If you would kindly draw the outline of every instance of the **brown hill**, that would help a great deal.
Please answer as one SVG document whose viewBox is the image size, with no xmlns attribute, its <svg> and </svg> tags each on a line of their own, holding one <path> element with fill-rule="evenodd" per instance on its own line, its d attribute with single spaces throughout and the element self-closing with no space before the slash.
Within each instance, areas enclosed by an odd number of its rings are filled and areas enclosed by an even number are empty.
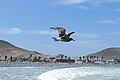
<svg viewBox="0 0 120 80">
<path fill-rule="evenodd" d="M 120 58 L 120 48 L 115 48 L 111 47 L 113 48 L 108 48 L 101 51 L 97 52 L 93 54 L 88 55 L 91 56 L 97 56 L 102 57 L 102 56 L 107 59 L 117 58 L 115 57 Z"/>
<path fill-rule="evenodd" d="M 10 57 L 10 56 L 22 58 L 20 57 L 29 57 L 31 53 L 32 55 L 33 56 L 37 56 L 46 57 L 46 56 L 35 51 L 31 51 L 27 50 L 17 47 L 10 43 L 6 41 L 2 40 L 0 40 L 0 54 L 1 58 L 4 58 L 5 56 Z"/>
</svg>

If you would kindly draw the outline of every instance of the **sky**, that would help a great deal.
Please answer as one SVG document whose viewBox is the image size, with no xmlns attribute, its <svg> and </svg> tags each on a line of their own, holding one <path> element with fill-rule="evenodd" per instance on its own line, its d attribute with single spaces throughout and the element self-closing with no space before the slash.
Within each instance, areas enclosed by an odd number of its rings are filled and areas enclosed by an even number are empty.
<svg viewBox="0 0 120 80">
<path fill-rule="evenodd" d="M 0 0 L 0 38 L 1 40 L 5 40 L 15 45 L 16 46 L 29 50 L 33 51 L 37 51 L 44 54 L 52 55 L 63 54 L 71 56 L 81 56 L 97 52 L 106 48 L 113 47 L 120 47 L 120 0 Z M 51 30 L 50 27 L 63 27 L 65 28 L 67 33 L 68 33 L 72 31 L 76 32 L 71 37 L 75 39 L 75 41 L 67 42 L 69 43 L 61 42 L 54 42 L 51 37 L 58 37 L 57 32 L 58 31 Z"/>
</svg>

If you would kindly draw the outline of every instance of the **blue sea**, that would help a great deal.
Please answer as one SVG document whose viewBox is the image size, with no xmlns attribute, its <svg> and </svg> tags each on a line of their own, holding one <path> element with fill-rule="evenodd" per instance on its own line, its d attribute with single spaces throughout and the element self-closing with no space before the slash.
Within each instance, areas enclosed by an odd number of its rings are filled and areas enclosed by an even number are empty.
<svg viewBox="0 0 120 80">
<path fill-rule="evenodd" d="M 120 68 L 118 67 L 103 67 L 99 66 L 93 67 L 94 66 L 90 67 L 75 67 L 65 68 L 63 67 L 61 68 L 57 66 L 40 66 L 36 67 L 0 67 L 0 80 L 120 80 Z"/>
</svg>

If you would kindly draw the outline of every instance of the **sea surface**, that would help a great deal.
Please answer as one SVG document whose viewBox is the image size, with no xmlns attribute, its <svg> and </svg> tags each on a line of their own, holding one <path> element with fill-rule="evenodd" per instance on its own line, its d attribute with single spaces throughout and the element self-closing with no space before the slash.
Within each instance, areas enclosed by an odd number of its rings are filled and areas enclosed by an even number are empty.
<svg viewBox="0 0 120 80">
<path fill-rule="evenodd" d="M 66 67 L 50 66 L 40 66 L 36 67 L 0 67 L 0 80 L 120 80 L 120 67 L 105 67 L 97 66 L 81 67 L 72 67 L 68 68 L 70 67 L 64 68 Z"/>
</svg>

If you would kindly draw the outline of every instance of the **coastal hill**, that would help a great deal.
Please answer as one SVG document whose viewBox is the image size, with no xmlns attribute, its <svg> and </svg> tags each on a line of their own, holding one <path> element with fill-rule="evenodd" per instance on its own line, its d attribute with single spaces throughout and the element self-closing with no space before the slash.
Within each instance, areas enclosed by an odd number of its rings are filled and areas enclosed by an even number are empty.
<svg viewBox="0 0 120 80">
<path fill-rule="evenodd" d="M 35 51 L 31 51 L 27 50 L 17 47 L 10 43 L 6 41 L 2 40 L 0 40 L 0 57 L 3 58 L 6 56 L 8 57 L 13 56 L 11 57 L 16 57 L 20 58 L 25 57 L 23 58 L 27 57 L 31 56 L 29 55 L 36 56 L 46 57 L 46 55 L 44 55 Z"/>
<path fill-rule="evenodd" d="M 116 48 L 112 47 L 113 48 L 107 48 L 101 51 L 97 52 L 93 54 L 89 54 L 89 56 L 97 56 L 102 57 L 102 56 L 107 59 L 110 59 L 115 58 L 113 59 L 117 58 L 115 57 L 120 58 L 120 48 Z"/>
</svg>

